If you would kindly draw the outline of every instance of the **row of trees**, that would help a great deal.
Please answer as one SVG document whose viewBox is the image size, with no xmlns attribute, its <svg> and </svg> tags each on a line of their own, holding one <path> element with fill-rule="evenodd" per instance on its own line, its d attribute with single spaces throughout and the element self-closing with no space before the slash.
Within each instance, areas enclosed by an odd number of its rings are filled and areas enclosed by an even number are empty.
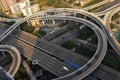
<svg viewBox="0 0 120 80">
<path fill-rule="evenodd" d="M 75 48 L 75 52 L 81 54 L 90 58 L 93 56 L 94 52 L 89 49 L 84 47 L 85 46 L 81 43 L 80 45 L 76 44 L 75 43 L 73 40 L 69 40 L 64 42 L 60 45 L 63 47 L 70 50 L 74 48 Z"/>
</svg>

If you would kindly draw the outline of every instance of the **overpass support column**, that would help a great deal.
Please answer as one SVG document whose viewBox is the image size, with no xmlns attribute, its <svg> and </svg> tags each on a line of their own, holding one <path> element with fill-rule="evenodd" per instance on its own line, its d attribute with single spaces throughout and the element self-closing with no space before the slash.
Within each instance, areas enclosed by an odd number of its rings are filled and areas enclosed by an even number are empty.
<svg viewBox="0 0 120 80">
<path fill-rule="evenodd" d="M 18 29 L 21 30 L 20 26 L 18 26 Z"/>
<path fill-rule="evenodd" d="M 2 51 L 2 55 L 5 57 L 6 56 L 4 51 Z"/>
<path fill-rule="evenodd" d="M 64 23 L 66 23 L 66 20 L 64 20 Z"/>
<path fill-rule="evenodd" d="M 55 24 L 55 20 L 52 20 L 53 24 Z"/>
<path fill-rule="evenodd" d="M 86 16 L 84 16 L 84 19 L 86 19 Z"/>
<path fill-rule="evenodd" d="M 78 25 L 78 22 L 76 22 L 76 25 Z"/>
<path fill-rule="evenodd" d="M 28 25 L 30 25 L 30 22 L 27 20 Z"/>
<path fill-rule="evenodd" d="M 76 17 L 76 13 L 74 13 L 74 17 Z"/>
<path fill-rule="evenodd" d="M 45 25 L 45 21 L 42 21 L 42 24 Z"/>
<path fill-rule="evenodd" d="M 1 51 L 2 55 L 5 57 L 6 56 L 4 51 Z M 3 43 L 5 42 L 1 41 L 2 44 L 5 44 Z"/>
</svg>

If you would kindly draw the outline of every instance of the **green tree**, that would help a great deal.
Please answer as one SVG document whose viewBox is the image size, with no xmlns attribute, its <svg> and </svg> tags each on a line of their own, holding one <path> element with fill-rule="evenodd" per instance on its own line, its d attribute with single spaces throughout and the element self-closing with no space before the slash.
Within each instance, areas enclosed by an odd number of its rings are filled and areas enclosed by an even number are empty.
<svg viewBox="0 0 120 80">
<path fill-rule="evenodd" d="M 31 26 L 27 26 L 29 25 L 21 27 L 21 29 L 27 32 L 32 33 L 33 32 L 35 28 Z"/>
<path fill-rule="evenodd" d="M 47 5 L 50 6 L 54 5 L 55 1 L 56 0 L 47 0 Z"/>
<path fill-rule="evenodd" d="M 79 53 L 90 58 L 93 56 L 94 52 L 87 48 L 86 49 L 82 43 L 81 44 L 76 46 L 76 48 L 75 52 Z"/>
<path fill-rule="evenodd" d="M 39 31 L 39 35 L 43 36 L 46 35 L 46 31 L 44 31 L 40 29 Z"/>
<path fill-rule="evenodd" d="M 60 45 L 70 50 L 71 48 L 72 50 L 75 46 L 75 45 L 74 41 L 70 40 L 69 40 L 65 42 Z"/>
<path fill-rule="evenodd" d="M 46 31 L 39 29 L 39 30 L 32 33 L 34 35 L 40 37 L 46 35 Z"/>
</svg>

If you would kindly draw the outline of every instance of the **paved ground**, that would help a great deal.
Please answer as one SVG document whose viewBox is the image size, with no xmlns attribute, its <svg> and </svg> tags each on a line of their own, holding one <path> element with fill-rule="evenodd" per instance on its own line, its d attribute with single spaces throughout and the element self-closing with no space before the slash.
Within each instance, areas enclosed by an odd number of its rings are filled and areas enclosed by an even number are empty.
<svg viewBox="0 0 120 80">
<path fill-rule="evenodd" d="M 120 0 L 116 0 L 111 3 L 104 6 L 100 9 L 95 12 L 100 12 L 105 10 L 111 7 L 116 5 L 116 4 L 120 3 Z"/>
</svg>

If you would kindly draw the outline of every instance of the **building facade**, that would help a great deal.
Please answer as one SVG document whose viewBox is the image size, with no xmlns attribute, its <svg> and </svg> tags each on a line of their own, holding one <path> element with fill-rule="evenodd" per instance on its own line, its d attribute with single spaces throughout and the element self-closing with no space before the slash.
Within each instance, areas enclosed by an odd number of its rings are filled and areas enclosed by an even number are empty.
<svg viewBox="0 0 120 80">
<path fill-rule="evenodd" d="M 10 6 L 11 12 L 14 14 L 18 14 L 22 13 L 22 9 L 25 7 L 30 6 L 30 1 L 28 0 L 21 1 L 23 0 L 20 1 L 20 2 L 14 5 Z"/>
<path fill-rule="evenodd" d="M 33 4 L 35 5 L 28 6 L 22 9 L 23 15 L 25 16 L 29 16 L 36 12 L 40 11 L 40 9 L 39 4 Z"/>
<path fill-rule="evenodd" d="M 16 5 L 16 0 L 0 0 L 0 6 L 3 12 L 4 11 L 9 11 L 10 10 L 10 6 L 14 5 L 15 3 Z"/>
</svg>

